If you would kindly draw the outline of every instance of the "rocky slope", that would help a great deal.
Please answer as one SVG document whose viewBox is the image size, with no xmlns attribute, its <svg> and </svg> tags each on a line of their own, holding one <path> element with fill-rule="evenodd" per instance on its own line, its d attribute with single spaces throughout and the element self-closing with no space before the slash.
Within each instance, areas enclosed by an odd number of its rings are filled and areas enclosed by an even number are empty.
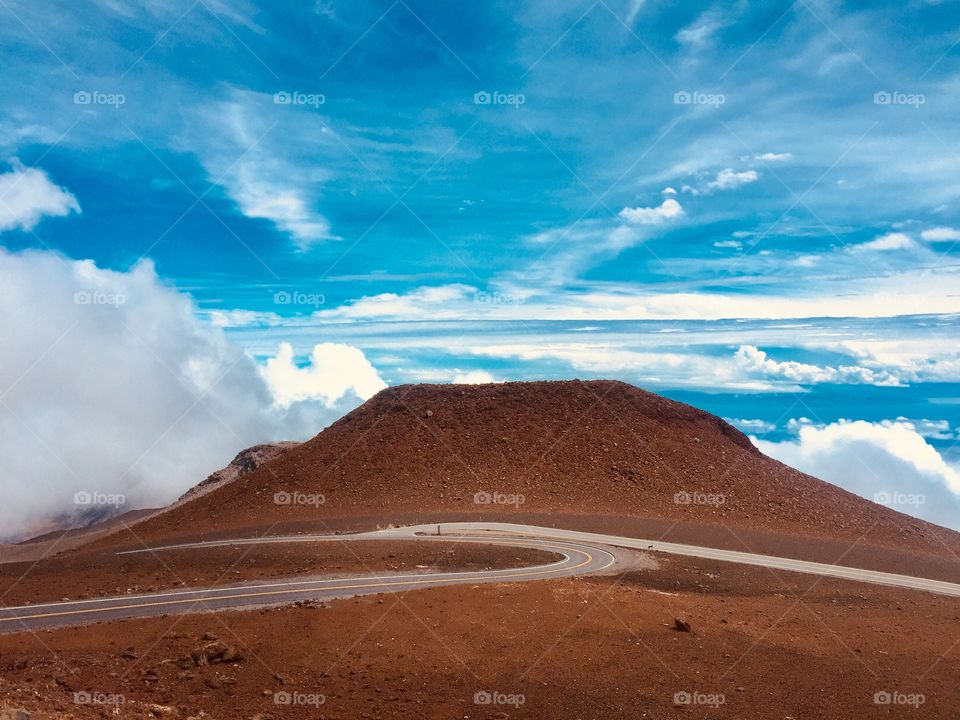
<svg viewBox="0 0 960 720">
<path fill-rule="evenodd" d="M 178 504 L 195 499 L 235 480 L 283 454 L 301 444 L 293 441 L 282 441 L 275 443 L 259 444 L 243 450 L 225 467 L 211 474 L 205 479 L 182 495 L 178 500 Z"/>
</svg>

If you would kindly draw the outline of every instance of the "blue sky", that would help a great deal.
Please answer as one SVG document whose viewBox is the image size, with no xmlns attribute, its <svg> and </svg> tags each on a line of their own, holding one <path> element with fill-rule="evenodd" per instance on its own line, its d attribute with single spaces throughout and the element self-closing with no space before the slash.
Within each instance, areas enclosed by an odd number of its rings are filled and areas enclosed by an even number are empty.
<svg viewBox="0 0 960 720">
<path fill-rule="evenodd" d="M 8 270 L 45 284 L 46 254 L 73 268 L 61 280 L 80 293 L 92 287 L 142 289 L 124 300 L 153 348 L 183 348 L 182 337 L 213 333 L 244 354 L 272 394 L 271 409 L 321 401 L 323 423 L 386 383 L 597 377 L 621 378 L 734 419 L 770 451 L 864 494 L 928 484 L 950 513 L 960 508 L 956 442 L 960 418 L 959 136 L 960 6 L 955 2 L 860 3 L 816 2 L 679 4 L 645 0 L 447 4 L 421 0 L 268 2 L 86 0 L 53 10 L 44 3 L 3 0 L 0 231 Z M 3 375 L 7 383 L 44 369 L 42 327 L 54 341 L 75 316 L 19 305 L 11 321 L 32 331 L 11 331 L 18 361 Z M 292 432 L 274 416 L 216 447 L 222 453 L 260 433 Z M 193 317 L 149 338 L 153 314 L 169 312 L 168 299 Z M 96 318 L 79 349 L 118 318 L 93 307 Z M 869 469 L 859 481 L 843 477 L 844 452 Z M 65 455 L 43 428 L 27 428 L 56 454 Z M 187 354 L 183 367 L 220 362 Z"/>
</svg>

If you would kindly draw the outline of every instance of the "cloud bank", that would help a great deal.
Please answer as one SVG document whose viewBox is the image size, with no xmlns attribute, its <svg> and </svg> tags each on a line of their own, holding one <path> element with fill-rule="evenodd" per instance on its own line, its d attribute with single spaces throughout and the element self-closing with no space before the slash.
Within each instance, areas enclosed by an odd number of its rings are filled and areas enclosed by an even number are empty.
<svg viewBox="0 0 960 720">
<path fill-rule="evenodd" d="M 800 427 L 796 441 L 772 442 L 753 438 L 753 442 L 765 453 L 789 465 L 833 483 L 859 495 L 897 510 L 946 527 L 960 530 L 960 472 L 946 462 L 937 450 L 927 442 L 914 424 L 904 420 L 875 423 L 860 421 L 841 421 L 820 427 L 809 425 Z"/>
<path fill-rule="evenodd" d="M 0 485 L 5 501 L 0 511 L 3 540 L 20 537 L 66 520 L 96 517 L 112 510 L 165 504 L 229 460 L 242 448 L 269 440 L 306 439 L 383 385 L 359 349 L 344 345 L 318 344 L 306 369 L 296 368 L 286 346 L 263 374 L 251 357 L 227 340 L 221 330 L 198 320 L 192 298 L 160 283 L 151 262 L 141 262 L 128 272 L 105 271 L 89 261 L 74 261 L 46 251 L 14 254 L 0 248 L 0 322 L 4 328 L 4 341 L 0 346 L 0 455 L 5 460 Z M 109 505 L 110 496 L 126 499 L 116 507 L 98 507 L 98 497 Z"/>
</svg>

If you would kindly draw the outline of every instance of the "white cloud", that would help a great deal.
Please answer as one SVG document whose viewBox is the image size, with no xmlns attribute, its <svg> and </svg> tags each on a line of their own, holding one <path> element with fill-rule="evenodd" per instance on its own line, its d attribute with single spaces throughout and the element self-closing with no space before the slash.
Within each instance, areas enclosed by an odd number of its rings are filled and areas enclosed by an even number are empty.
<svg viewBox="0 0 960 720">
<path fill-rule="evenodd" d="M 878 500 L 899 511 L 960 530 L 960 475 L 921 435 L 911 423 L 901 421 L 876 423 L 861 421 L 841 421 L 821 427 L 806 425 L 800 427 L 798 440 L 777 443 L 754 439 L 754 443 L 764 452 L 787 464 L 828 481 L 871 500 Z"/>
<path fill-rule="evenodd" d="M 773 431 L 777 428 L 776 424 L 760 419 L 723 418 L 729 423 L 744 432 L 751 433 L 765 434 Z"/>
<path fill-rule="evenodd" d="M 629 378 L 641 384 L 668 385 L 672 387 L 702 387 L 736 389 L 764 392 L 776 390 L 799 391 L 800 385 L 782 379 L 754 378 L 731 358 L 673 352 L 644 352 L 624 349 L 620 343 L 541 342 L 537 343 L 494 343 L 466 348 L 473 354 L 491 357 L 514 357 L 525 361 L 552 360 L 556 359 L 569 363 L 574 370 L 621 378 Z"/>
<path fill-rule="evenodd" d="M 296 402 L 320 398 L 328 405 L 334 405 L 351 391 L 365 401 L 387 386 L 359 348 L 344 344 L 324 343 L 315 345 L 308 366 L 300 367 L 296 364 L 292 346 L 288 343 L 281 343 L 276 356 L 268 359 L 262 373 L 278 405 L 285 408 Z"/>
<path fill-rule="evenodd" d="M 271 95 L 236 91 L 230 99 L 205 108 L 192 119 L 179 143 L 197 154 L 213 182 L 223 186 L 245 216 L 268 221 L 282 232 L 289 234 L 298 249 L 304 252 L 323 240 L 337 239 L 329 222 L 317 207 L 322 186 L 331 174 L 315 161 L 307 163 L 295 153 L 306 146 L 315 152 L 331 141 L 324 128 L 311 125 L 309 134 L 298 123 L 297 110 L 286 106 L 275 106 Z"/>
<path fill-rule="evenodd" d="M 549 243 L 550 238 L 567 244 L 560 264 L 531 266 L 529 272 L 503 276 L 494 286 L 496 293 L 460 284 L 419 287 L 405 293 L 385 293 L 363 297 L 314 313 L 316 319 L 366 320 L 377 319 L 445 319 L 572 320 L 577 321 L 667 319 L 767 319 L 848 317 L 893 317 L 913 314 L 960 313 L 960 296 L 956 291 L 960 270 L 947 266 L 907 271 L 859 281 L 843 277 L 819 287 L 748 293 L 743 292 L 687 291 L 659 292 L 630 285 L 601 284 L 576 291 L 562 291 L 558 279 L 584 266 L 577 248 L 588 243 L 594 253 L 598 244 L 611 253 L 621 247 L 616 238 L 589 233 L 564 239 L 551 232 L 536 242 Z M 642 233 L 619 242 L 642 242 L 646 235 Z M 625 231 L 642 230 L 650 226 L 621 226 Z M 804 267 L 815 261 L 796 258 Z M 218 322 L 228 322 L 232 316 L 221 316 Z M 824 267 L 828 258 L 824 257 L 818 263 Z"/>
<path fill-rule="evenodd" d="M 619 216 L 628 222 L 638 224 L 658 224 L 683 215 L 683 208 L 678 201 L 672 198 L 666 198 L 658 207 L 638 207 L 634 208 L 626 207 L 620 211 Z"/>
<path fill-rule="evenodd" d="M 765 162 L 783 162 L 792 159 L 792 153 L 788 152 L 779 153 L 771 152 L 767 152 L 756 156 L 754 159 Z"/>
<path fill-rule="evenodd" d="M 627 27 L 632 27 L 645 3 L 645 0 L 631 0 L 630 5 L 624 23 Z"/>
<path fill-rule="evenodd" d="M 735 355 L 736 362 L 748 371 L 772 378 L 778 378 L 803 385 L 821 383 L 866 384 L 885 386 L 898 386 L 903 383 L 895 376 L 883 370 L 876 370 L 860 366 L 842 366 L 838 367 L 820 366 L 792 361 L 779 362 L 772 359 L 763 351 L 752 345 L 741 345 Z"/>
<path fill-rule="evenodd" d="M 128 272 L 105 271 L 89 261 L 75 261 L 47 252 L 10 253 L 0 248 L 0 322 L 5 332 L 0 348 L 0 453 L 6 466 L 0 480 L 0 534 L 6 539 L 46 528 L 49 521 L 73 517 L 80 509 L 72 501 L 77 491 L 124 494 L 131 506 L 154 506 L 167 503 L 248 446 L 265 441 L 308 438 L 360 401 L 351 393 L 332 403 L 339 393 L 327 388 L 316 398 L 279 407 L 251 357 L 227 340 L 221 330 L 199 320 L 190 297 L 162 284 L 150 262 L 142 262 Z"/>
<path fill-rule="evenodd" d="M 935 227 L 921 232 L 922 239 L 931 242 L 945 242 L 960 241 L 960 230 L 948 227 Z"/>
<path fill-rule="evenodd" d="M 484 384 L 497 382 L 492 374 L 486 371 L 480 370 L 475 370 L 456 374 L 451 381 L 455 384 Z"/>
<path fill-rule="evenodd" d="M 707 185 L 707 191 L 720 190 L 729 190 L 737 188 L 743 185 L 755 182 L 760 178 L 758 174 L 755 170 L 750 170 L 738 172 L 730 168 L 725 168 L 719 172 L 714 180 Z"/>
<path fill-rule="evenodd" d="M 910 419 L 901 416 L 897 418 L 897 422 L 909 424 L 924 438 L 945 441 L 954 439 L 955 435 L 948 420 Z"/>
<path fill-rule="evenodd" d="M 385 319 L 410 319 L 426 317 L 437 319 L 449 318 L 460 315 L 467 308 L 476 308 L 487 304 L 480 298 L 487 297 L 478 294 L 476 288 L 462 284 L 450 284 L 438 286 L 426 286 L 415 289 L 405 294 L 387 293 L 363 297 L 335 309 L 318 311 L 314 317 L 321 318 L 368 319 L 378 318 Z"/>
<path fill-rule="evenodd" d="M 695 196 L 711 194 L 718 191 L 733 190 L 747 184 L 755 182 L 759 179 L 759 174 L 754 170 L 737 171 L 728 167 L 718 172 L 713 179 L 706 183 L 702 183 L 697 186 L 686 185 L 682 186 L 683 191 Z"/>
<path fill-rule="evenodd" d="M 715 33 L 727 25 L 727 21 L 719 13 L 708 11 L 703 13 L 691 24 L 683 28 L 676 34 L 675 39 L 680 43 L 691 46 L 701 46 L 709 42 Z"/>
<path fill-rule="evenodd" d="M 638 351 L 624 348 L 620 342 L 491 343 L 467 347 L 472 354 L 491 357 L 514 357 L 525 361 L 562 360 L 578 371 L 628 377 L 642 384 L 665 385 L 673 387 L 704 387 L 714 389 L 741 389 L 762 392 L 775 390 L 798 391 L 807 386 L 823 383 L 864 384 L 896 387 L 902 383 L 897 376 L 881 368 L 876 369 L 859 366 L 820 366 L 792 361 L 776 361 L 754 346 L 743 345 L 733 355 L 719 356 L 693 352 L 659 351 Z"/>
<path fill-rule="evenodd" d="M 53 183 L 44 171 L 34 168 L 28 168 L 15 159 L 11 161 L 12 168 L 10 172 L 0 174 L 0 232 L 15 228 L 30 231 L 46 216 L 64 216 L 81 211 L 79 202 L 69 191 Z"/>
<path fill-rule="evenodd" d="M 818 265 L 822 260 L 821 256 L 815 255 L 801 255 L 794 259 L 790 263 L 791 265 L 797 267 L 809 268 Z"/>
<path fill-rule="evenodd" d="M 714 247 L 722 249 L 738 249 L 742 248 L 742 242 L 738 240 L 724 240 L 712 243 Z"/>
<path fill-rule="evenodd" d="M 264 326 L 276 325 L 283 322 L 282 317 L 276 313 L 271 312 L 253 311 L 241 309 L 229 309 L 227 310 L 212 310 L 207 312 L 206 316 L 213 325 L 223 328 L 229 328 L 246 327 L 259 325 Z"/>
<path fill-rule="evenodd" d="M 852 247 L 851 249 L 856 252 L 867 251 L 889 251 L 915 248 L 916 244 L 911 237 L 903 233 L 894 232 L 879 236 L 873 240 Z"/>
</svg>

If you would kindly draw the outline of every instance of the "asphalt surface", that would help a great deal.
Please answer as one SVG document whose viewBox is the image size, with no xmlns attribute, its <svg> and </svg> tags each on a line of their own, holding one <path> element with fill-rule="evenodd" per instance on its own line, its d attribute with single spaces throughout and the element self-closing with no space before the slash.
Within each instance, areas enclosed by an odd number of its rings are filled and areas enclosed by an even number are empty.
<svg viewBox="0 0 960 720">
<path fill-rule="evenodd" d="M 0 608 L 0 634 L 124 619 L 182 613 L 219 611 L 287 604 L 307 600 L 319 601 L 389 592 L 402 592 L 445 585 L 527 581 L 599 573 L 615 565 L 616 557 L 612 551 L 571 541 L 485 538 L 481 540 L 463 538 L 412 536 L 425 541 L 470 542 L 534 548 L 562 555 L 562 559 L 548 564 L 507 569 L 455 572 L 386 573 L 332 578 L 300 576 L 294 580 L 252 581 L 202 589 L 188 589 L 70 601 L 52 602 Z M 203 543 L 155 548 L 148 552 L 187 547 L 201 548 L 222 545 L 286 542 L 340 542 L 344 540 L 395 539 L 388 531 L 338 536 L 268 538 L 212 543 Z"/>
<path fill-rule="evenodd" d="M 481 543 L 534 548 L 562 555 L 562 559 L 545 565 L 506 569 L 462 572 L 389 573 L 332 578 L 317 577 L 267 582 L 254 581 L 204 589 L 192 589 L 0 608 L 0 633 L 5 633 L 120 619 L 180 613 L 217 611 L 293 603 L 305 600 L 324 600 L 388 592 L 401 592 L 445 585 L 526 581 L 612 572 L 626 550 L 652 551 L 918 590 L 960 597 L 960 584 L 836 565 L 651 540 L 507 523 L 459 523 L 441 524 L 427 525 L 413 526 L 346 535 L 306 535 L 252 538 L 171 545 L 122 553 L 160 552 L 171 549 L 204 548 L 232 545 L 308 542 L 341 542 L 345 540 L 410 540 Z"/>
</svg>

